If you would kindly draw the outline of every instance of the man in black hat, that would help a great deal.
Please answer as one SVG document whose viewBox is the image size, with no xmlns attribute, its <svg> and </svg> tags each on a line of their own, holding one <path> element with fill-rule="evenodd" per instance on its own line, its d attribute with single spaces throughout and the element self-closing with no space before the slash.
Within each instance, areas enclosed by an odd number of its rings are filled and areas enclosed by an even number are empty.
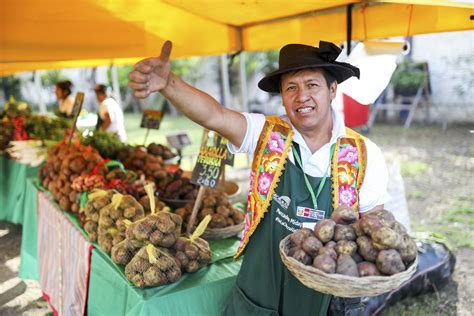
<svg viewBox="0 0 474 316">
<path fill-rule="evenodd" d="M 305 227 L 312 229 L 318 220 L 329 217 L 334 209 L 341 205 L 350 205 L 360 216 L 382 208 L 387 199 L 387 171 L 383 157 L 377 146 L 369 140 L 346 128 L 342 118 L 330 105 L 336 94 L 337 84 L 353 76 L 359 77 L 359 69 L 351 65 L 335 61 L 341 51 L 335 44 L 320 41 L 319 47 L 296 44 L 287 45 L 280 50 L 279 68 L 262 79 L 258 85 L 265 92 L 280 93 L 287 115 L 283 117 L 266 117 L 261 114 L 239 113 L 226 108 L 206 93 L 187 84 L 170 71 L 171 42 L 164 43 L 160 57 L 144 59 L 135 65 L 135 70 L 131 72 L 129 85 L 137 97 L 144 98 L 153 92 L 159 91 L 185 115 L 202 126 L 218 132 L 229 140 L 231 151 L 253 153 L 248 209 L 242 240 L 236 255 L 245 254 L 233 292 L 225 311 L 226 315 L 327 315 L 332 296 L 316 292 L 306 287 L 290 274 L 281 261 L 278 247 L 281 240 L 295 230 Z M 310 264 L 309 257 L 303 257 L 304 252 L 299 258 Z"/>
</svg>

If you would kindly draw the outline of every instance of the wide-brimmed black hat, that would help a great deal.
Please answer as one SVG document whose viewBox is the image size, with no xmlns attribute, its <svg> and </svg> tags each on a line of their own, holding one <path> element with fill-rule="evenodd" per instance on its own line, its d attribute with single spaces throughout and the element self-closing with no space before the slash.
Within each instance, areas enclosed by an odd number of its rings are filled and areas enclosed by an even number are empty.
<svg viewBox="0 0 474 316">
<path fill-rule="evenodd" d="M 342 62 L 337 62 L 336 60 L 342 50 L 334 44 L 329 42 L 320 41 L 319 47 L 315 47 L 301 44 L 288 44 L 281 49 L 279 55 L 279 68 L 269 74 L 259 81 L 258 85 L 260 89 L 272 93 L 280 93 L 280 79 L 281 75 L 288 72 L 310 68 L 323 68 L 327 71 L 340 83 L 353 76 L 360 77 L 360 72 L 358 68 L 350 64 Z"/>
</svg>

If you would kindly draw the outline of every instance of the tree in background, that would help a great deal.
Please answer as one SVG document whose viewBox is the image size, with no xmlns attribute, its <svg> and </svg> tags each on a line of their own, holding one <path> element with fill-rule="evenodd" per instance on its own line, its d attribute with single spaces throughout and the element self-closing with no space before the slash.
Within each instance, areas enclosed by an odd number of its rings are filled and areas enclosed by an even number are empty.
<svg viewBox="0 0 474 316">
<path fill-rule="evenodd" d="M 12 95 L 16 100 L 23 100 L 23 98 L 21 92 L 21 80 L 18 78 L 12 75 L 12 76 L 1 77 L 1 83 L 3 95 L 3 98 L 0 98 L 2 100 L 1 104 L 3 105 Z"/>
</svg>

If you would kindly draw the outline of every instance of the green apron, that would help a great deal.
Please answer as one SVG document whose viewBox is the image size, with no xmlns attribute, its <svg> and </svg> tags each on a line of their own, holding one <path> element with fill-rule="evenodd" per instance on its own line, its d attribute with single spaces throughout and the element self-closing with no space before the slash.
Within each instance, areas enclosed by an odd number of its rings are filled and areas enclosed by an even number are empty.
<svg viewBox="0 0 474 316">
<path fill-rule="evenodd" d="M 250 239 L 244 255 L 243 262 L 234 287 L 233 292 L 223 315 L 326 315 L 330 304 L 331 296 L 317 292 L 306 287 L 295 278 L 284 265 L 279 254 L 279 244 L 282 239 L 293 231 L 302 228 L 302 222 L 314 222 L 318 220 L 297 216 L 297 207 L 304 207 L 313 208 L 312 199 L 304 181 L 303 171 L 288 160 L 275 194 L 272 199 L 269 210 Z M 331 182 L 329 177 L 317 199 L 319 209 L 326 211 L 325 218 L 329 218 L 332 212 L 331 193 Z M 322 178 L 318 178 L 307 176 L 315 193 Z"/>
</svg>

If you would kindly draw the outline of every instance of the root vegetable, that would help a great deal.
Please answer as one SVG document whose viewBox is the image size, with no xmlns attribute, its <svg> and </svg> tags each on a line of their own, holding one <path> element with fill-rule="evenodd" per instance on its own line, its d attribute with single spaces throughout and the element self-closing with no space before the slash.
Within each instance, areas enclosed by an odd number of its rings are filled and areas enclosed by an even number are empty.
<svg viewBox="0 0 474 316">
<path fill-rule="evenodd" d="M 352 227 L 348 225 L 337 224 L 335 227 L 334 234 L 334 239 L 336 242 L 342 240 L 354 240 L 356 239 L 356 235 Z"/>
<path fill-rule="evenodd" d="M 336 269 L 336 261 L 329 255 L 322 254 L 324 255 L 319 255 L 314 258 L 313 263 L 313 267 L 314 267 L 326 273 L 330 274 L 335 273 Z"/>
<path fill-rule="evenodd" d="M 308 235 L 304 233 L 303 230 L 298 230 L 296 231 L 290 235 L 290 241 L 292 246 L 295 247 L 301 247 L 304 240 L 305 240 L 307 236 Z"/>
<path fill-rule="evenodd" d="M 317 238 L 321 241 L 325 243 L 333 239 L 336 223 L 331 219 L 324 219 L 316 223 L 314 229 L 314 233 Z"/>
<path fill-rule="evenodd" d="M 364 261 L 364 260 L 358 252 L 356 251 L 351 257 L 353 258 L 356 263 L 360 263 L 360 262 Z"/>
<path fill-rule="evenodd" d="M 326 247 L 321 247 L 318 252 L 318 255 L 329 255 L 333 260 L 337 260 L 337 254 L 335 250 L 336 249 L 332 247 L 328 247 L 324 246 Z"/>
<path fill-rule="evenodd" d="M 355 233 L 357 237 L 359 237 L 365 235 L 364 230 L 363 232 L 362 228 L 360 224 L 360 221 L 357 221 L 353 223 L 352 222 L 351 226 Z"/>
<path fill-rule="evenodd" d="M 342 274 L 348 276 L 359 277 L 359 275 L 358 268 L 356 263 L 350 255 L 345 254 L 341 254 L 338 258 L 337 263 L 336 273 Z"/>
<path fill-rule="evenodd" d="M 304 241 L 302 244 L 302 249 L 309 255 L 313 257 L 317 254 L 318 250 L 323 246 L 321 242 L 321 241 L 314 236 L 308 236 Z"/>
<path fill-rule="evenodd" d="M 400 235 L 389 227 L 382 227 L 372 233 L 372 244 L 376 250 L 396 249 L 402 245 L 402 240 Z"/>
<path fill-rule="evenodd" d="M 357 244 L 353 241 L 341 240 L 337 242 L 337 244 L 335 248 L 336 252 L 340 255 L 347 255 L 351 256 L 352 255 L 356 252 L 357 248 Z"/>
<path fill-rule="evenodd" d="M 376 265 L 373 263 L 364 261 L 357 264 L 359 275 L 361 277 L 369 276 L 373 276 L 380 275 L 380 273 L 377 269 Z"/>
<path fill-rule="evenodd" d="M 398 250 L 403 261 L 406 265 L 408 265 L 413 262 L 416 258 L 417 252 L 417 246 L 414 240 L 410 238 L 410 236 L 406 234 L 402 236 L 402 242 L 400 247 Z"/>
<path fill-rule="evenodd" d="M 376 261 L 376 265 L 379 271 L 387 275 L 392 275 L 406 270 L 406 268 L 399 253 L 393 249 L 383 250 L 379 253 Z"/>
<path fill-rule="evenodd" d="M 371 212 L 370 215 L 376 216 L 380 218 L 383 222 L 395 221 L 395 218 L 391 212 L 386 210 L 378 210 Z"/>
<path fill-rule="evenodd" d="M 377 217 L 378 216 L 370 215 L 365 215 L 367 216 L 362 216 L 360 220 L 360 225 L 363 231 L 366 235 L 371 236 L 372 232 L 384 226 L 382 220 Z"/>
<path fill-rule="evenodd" d="M 366 236 L 362 236 L 357 238 L 358 251 L 361 256 L 367 261 L 371 262 L 375 262 L 378 254 L 378 252 L 372 245 L 372 243 L 370 238 Z"/>
<path fill-rule="evenodd" d="M 342 205 L 335 209 L 331 216 L 331 220 L 332 218 L 336 224 L 343 224 L 347 225 L 352 223 L 356 221 L 358 219 L 357 215 L 354 210 L 350 207 L 346 205 Z"/>
<path fill-rule="evenodd" d="M 302 263 L 306 265 L 310 265 L 312 261 L 310 256 L 303 250 L 301 249 L 299 249 L 294 252 L 292 257 Z"/>
</svg>

